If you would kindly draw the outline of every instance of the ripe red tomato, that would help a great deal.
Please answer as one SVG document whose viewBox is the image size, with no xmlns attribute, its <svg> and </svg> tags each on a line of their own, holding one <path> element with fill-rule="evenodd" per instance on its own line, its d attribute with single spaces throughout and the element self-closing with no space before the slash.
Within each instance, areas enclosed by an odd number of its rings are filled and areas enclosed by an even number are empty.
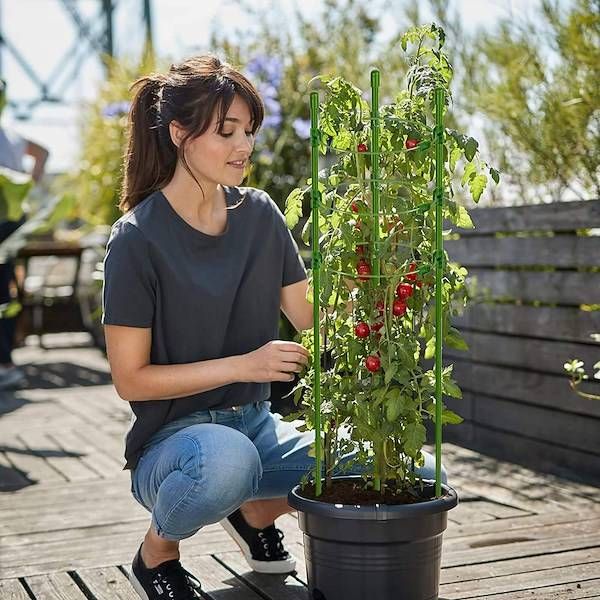
<svg viewBox="0 0 600 600">
<path fill-rule="evenodd" d="M 360 338 L 364 338 L 368 337 L 370 333 L 370 329 L 368 324 L 364 322 L 360 322 L 356 325 L 355 330 L 355 332 L 356 336 Z"/>
<path fill-rule="evenodd" d="M 412 285 L 405 283 L 400 283 L 396 289 L 396 294 L 401 301 L 404 301 L 411 297 L 413 293 L 413 289 Z"/>
<path fill-rule="evenodd" d="M 356 213 L 358 213 L 360 209 L 358 203 L 356 202 L 352 202 L 351 206 L 351 210 Z"/>
<path fill-rule="evenodd" d="M 371 273 L 371 268 L 369 264 L 363 260 L 360 260 L 357 266 L 357 272 L 359 276 L 358 279 L 362 281 L 368 280 Z"/>
<path fill-rule="evenodd" d="M 398 299 L 393 302 L 392 311 L 393 315 L 396 316 L 401 316 L 405 314 L 407 308 L 405 303 Z"/>
<path fill-rule="evenodd" d="M 366 144 L 362 143 L 359 143 L 357 147 L 358 152 L 367 152 L 368 150 L 368 148 Z"/>
<path fill-rule="evenodd" d="M 413 262 L 409 264 L 408 272 L 405 277 L 408 281 L 415 282 L 417 279 L 416 267 L 416 263 Z"/>
<path fill-rule="evenodd" d="M 383 315 L 384 307 L 384 303 L 382 300 L 378 300 L 376 303 L 376 307 L 381 315 L 382 313 Z"/>
<path fill-rule="evenodd" d="M 379 357 L 372 355 L 371 355 L 366 358 L 365 363 L 367 369 L 371 372 L 376 372 L 380 369 L 381 363 Z"/>
<path fill-rule="evenodd" d="M 405 143 L 405 147 L 410 150 L 411 149 L 415 148 L 419 143 L 419 140 L 412 138 L 407 138 L 406 142 Z"/>
<path fill-rule="evenodd" d="M 371 324 L 371 330 L 375 332 L 379 332 L 380 329 L 384 326 L 384 322 L 382 321 L 377 321 Z"/>
</svg>

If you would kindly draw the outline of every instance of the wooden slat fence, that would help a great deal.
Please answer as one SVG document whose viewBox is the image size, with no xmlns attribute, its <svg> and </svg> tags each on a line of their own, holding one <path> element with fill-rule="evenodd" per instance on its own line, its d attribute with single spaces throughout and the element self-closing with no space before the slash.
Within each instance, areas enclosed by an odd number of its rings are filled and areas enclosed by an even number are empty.
<svg viewBox="0 0 600 600">
<path fill-rule="evenodd" d="M 444 428 L 444 438 L 482 452 L 544 471 L 600 482 L 600 401 L 580 398 L 571 390 L 562 364 L 575 357 L 585 360 L 587 374 L 592 375 L 592 365 L 600 359 L 600 345 L 589 336 L 600 329 L 600 200 L 529 206 L 475 209 L 470 211 L 475 230 L 458 230 L 461 239 L 447 240 L 444 244 L 450 258 L 469 270 L 468 285 L 475 285 L 475 296 L 462 316 L 452 319 L 470 346 L 467 352 L 445 348 L 445 363 L 454 363 L 454 374 L 463 391 L 463 400 L 447 400 L 448 405 L 466 419 L 463 424 Z M 600 395 L 600 383 L 590 381 L 585 390 Z"/>
</svg>

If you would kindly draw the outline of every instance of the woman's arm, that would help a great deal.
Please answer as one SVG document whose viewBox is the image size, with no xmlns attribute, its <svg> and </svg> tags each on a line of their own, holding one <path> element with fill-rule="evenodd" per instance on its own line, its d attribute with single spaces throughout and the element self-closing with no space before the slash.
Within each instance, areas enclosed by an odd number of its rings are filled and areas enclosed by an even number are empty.
<svg viewBox="0 0 600 600">
<path fill-rule="evenodd" d="M 110 365 L 113 382 L 120 398 L 130 401 L 170 399 L 195 394 L 240 381 L 240 356 L 235 356 L 186 364 L 170 365 L 150 365 L 151 329 L 110 325 L 105 325 L 105 334 L 108 358 Z"/>
<path fill-rule="evenodd" d="M 34 182 L 39 182 L 44 173 L 45 165 L 49 155 L 48 149 L 36 143 L 26 139 L 26 147 L 25 152 L 35 160 L 31 175 Z"/>
<path fill-rule="evenodd" d="M 150 365 L 151 328 L 145 328 L 105 325 L 107 353 L 114 385 L 120 397 L 127 401 L 163 400 L 183 397 L 207 391 L 236 382 L 256 382 L 289 381 L 308 364 L 308 352 L 298 343 L 274 340 L 253 351 L 246 354 L 184 364 L 166 365 Z"/>
<path fill-rule="evenodd" d="M 305 279 L 296 283 L 286 286 L 281 289 L 281 308 L 285 315 L 298 332 L 313 328 L 313 304 L 309 302 L 307 298 L 308 288 L 308 280 Z M 352 290 L 357 285 L 350 280 L 344 279 L 349 290 Z M 346 311 L 351 314 L 353 307 L 353 301 L 349 300 L 346 306 Z M 323 317 L 323 312 L 321 309 L 320 314 L 321 320 Z M 332 312 L 333 308 L 327 311 Z"/>
</svg>

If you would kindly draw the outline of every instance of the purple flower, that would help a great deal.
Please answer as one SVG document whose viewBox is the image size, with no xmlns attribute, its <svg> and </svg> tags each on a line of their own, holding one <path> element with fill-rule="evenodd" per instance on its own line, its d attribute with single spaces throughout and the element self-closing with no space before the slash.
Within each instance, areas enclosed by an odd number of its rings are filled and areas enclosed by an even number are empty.
<svg viewBox="0 0 600 600">
<path fill-rule="evenodd" d="M 292 126 L 297 136 L 303 139 L 308 139 L 310 136 L 310 132 L 311 122 L 308 120 L 300 118 L 297 118 L 293 121 Z"/>
<path fill-rule="evenodd" d="M 268 114 L 264 117 L 262 128 L 267 129 L 271 128 L 275 129 L 279 127 L 282 121 L 281 113 L 276 113 L 272 114 Z"/>
<path fill-rule="evenodd" d="M 272 97 L 267 96 L 262 98 L 265 106 L 265 112 L 270 113 L 281 114 L 281 106 L 277 99 Z"/>
<path fill-rule="evenodd" d="M 117 117 L 128 114 L 130 107 L 130 103 L 127 101 L 121 101 L 117 102 L 114 102 L 107 105 L 103 108 L 101 112 L 103 116 L 108 118 Z"/>
<path fill-rule="evenodd" d="M 281 82 L 283 69 L 283 62 L 279 57 L 264 55 L 258 55 L 251 59 L 246 66 L 247 71 L 250 76 L 258 78 L 267 82 L 274 87 L 278 88 Z"/>
</svg>

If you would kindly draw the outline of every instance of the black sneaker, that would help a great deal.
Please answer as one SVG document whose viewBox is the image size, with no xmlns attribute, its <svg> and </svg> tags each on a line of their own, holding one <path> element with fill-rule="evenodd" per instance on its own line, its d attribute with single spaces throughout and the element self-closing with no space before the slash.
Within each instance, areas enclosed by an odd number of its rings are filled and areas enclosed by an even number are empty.
<svg viewBox="0 0 600 600">
<path fill-rule="evenodd" d="M 284 548 L 281 542 L 284 536 L 282 531 L 272 525 L 263 529 L 257 529 L 248 525 L 239 508 L 220 523 L 238 545 L 250 567 L 256 572 L 275 574 L 294 572 L 296 562 Z"/>
<path fill-rule="evenodd" d="M 201 584 L 193 575 L 183 568 L 179 560 L 175 559 L 164 562 L 154 568 L 146 568 L 141 558 L 141 545 L 132 562 L 131 574 L 129 578 L 134 589 L 143 600 L 194 600 L 202 597 L 195 591 L 200 589 Z"/>
</svg>

